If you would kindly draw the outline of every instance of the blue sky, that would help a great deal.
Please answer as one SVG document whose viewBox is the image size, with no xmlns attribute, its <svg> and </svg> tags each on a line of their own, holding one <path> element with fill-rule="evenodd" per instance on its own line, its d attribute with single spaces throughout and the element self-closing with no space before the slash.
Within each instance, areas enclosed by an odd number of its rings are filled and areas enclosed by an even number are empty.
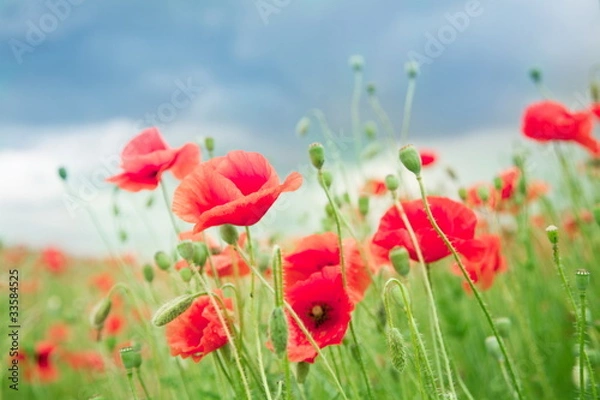
<svg viewBox="0 0 600 400">
<path fill-rule="evenodd" d="M 354 54 L 365 56 L 365 81 L 376 81 L 383 105 L 399 127 L 407 80 L 403 68 L 410 54 L 426 55 L 432 38 L 454 29 L 454 34 L 428 64 L 422 65 L 414 106 L 411 137 L 428 144 L 456 144 L 474 137 L 494 135 L 495 143 L 506 143 L 505 154 L 517 135 L 523 108 L 539 97 L 526 76 L 530 66 L 542 67 L 548 85 L 558 99 L 573 106 L 587 95 L 590 67 L 600 62 L 600 7 L 597 0 L 576 0 L 568 2 L 528 1 L 394 1 L 322 0 L 212 1 L 192 2 L 176 1 L 3 0 L 0 7 L 0 159 L 5 167 L 24 166 L 8 184 L 7 194 L 1 200 L 0 226 L 27 225 L 33 217 L 23 211 L 34 206 L 42 217 L 59 211 L 61 187 L 53 182 L 54 165 L 66 163 L 85 174 L 94 169 L 100 156 L 120 151 L 123 141 L 137 133 L 140 119 L 169 102 L 180 84 L 188 82 L 196 88 L 192 100 L 160 127 L 174 146 L 199 136 L 214 135 L 223 152 L 236 146 L 264 152 L 284 173 L 304 161 L 307 142 L 299 141 L 293 133 L 297 120 L 313 107 L 324 109 L 334 129 L 350 130 L 349 106 L 352 89 L 352 75 L 347 59 Z M 39 245 L 47 244 L 53 229 L 63 225 L 58 218 L 32 241 Z M 9 234 L 0 232 L 9 242 L 29 239 L 26 228 L 14 227 Z M 451 19 L 471 8 L 478 10 L 458 29 L 452 27 Z M 78 230 L 74 227 L 55 235 L 73 240 Z M 43 37 L 32 45 L 32 31 L 42 32 Z M 28 50 L 16 57 L 15 44 Z M 365 104 L 363 116 L 373 119 Z M 91 250 L 83 244 L 73 246 L 84 251 Z M 489 158 L 497 159 L 494 147 Z M 265 3 L 272 12 L 265 16 Z"/>
</svg>

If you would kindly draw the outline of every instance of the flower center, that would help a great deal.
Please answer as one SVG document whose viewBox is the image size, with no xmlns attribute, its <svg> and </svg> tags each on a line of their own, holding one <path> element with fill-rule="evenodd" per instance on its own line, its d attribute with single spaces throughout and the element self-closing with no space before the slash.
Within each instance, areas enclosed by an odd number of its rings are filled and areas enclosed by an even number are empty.
<svg viewBox="0 0 600 400">
<path fill-rule="evenodd" d="M 328 317 L 328 307 L 323 305 L 315 304 L 311 309 L 308 315 L 314 321 L 315 325 L 316 329 L 317 328 L 327 321 Z"/>
</svg>

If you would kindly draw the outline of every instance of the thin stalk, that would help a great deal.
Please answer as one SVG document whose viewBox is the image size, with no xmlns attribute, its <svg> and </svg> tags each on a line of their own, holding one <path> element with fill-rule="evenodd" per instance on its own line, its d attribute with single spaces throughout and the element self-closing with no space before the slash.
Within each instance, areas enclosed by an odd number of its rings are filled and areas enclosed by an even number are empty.
<svg viewBox="0 0 600 400">
<path fill-rule="evenodd" d="M 400 137 L 400 143 L 401 145 L 405 144 L 408 139 L 408 135 L 409 131 L 411 114 L 413 101 L 416 87 L 416 77 L 409 77 L 408 87 L 405 100 L 401 130 Z"/>
<path fill-rule="evenodd" d="M 573 312 L 577 313 L 576 312 L 578 308 L 575 301 L 571 287 L 566 277 L 566 276 L 560 255 L 560 250 L 558 245 L 559 241 L 558 239 L 552 243 L 553 260 L 555 265 L 557 269 L 563 285 L 563 287 L 568 298 Z"/>
<path fill-rule="evenodd" d="M 180 230 L 178 227 L 172 211 L 171 209 L 171 205 L 167 191 L 166 186 L 163 179 L 161 179 L 160 182 L 161 191 L 163 196 L 164 201 L 173 227 L 177 237 L 179 236 Z"/>
<path fill-rule="evenodd" d="M 351 106 L 351 111 L 352 127 L 354 135 L 355 141 L 355 149 L 357 158 L 360 159 L 360 157 L 362 146 L 362 138 L 360 126 L 360 117 L 359 113 L 360 99 L 362 93 L 363 79 L 362 69 L 356 69 L 354 73 L 354 87 Z"/>
<path fill-rule="evenodd" d="M 322 170 L 318 169 L 318 175 L 319 181 L 333 210 L 334 217 L 337 233 L 342 280 L 344 289 L 348 294 L 348 286 L 347 282 L 345 257 L 343 249 L 343 243 L 341 229 L 341 224 L 336 206 L 328 189 L 323 180 Z M 352 318 L 349 323 L 349 327 L 354 344 L 356 347 L 356 352 L 359 364 L 367 388 L 368 398 L 373 399 L 372 391 L 370 382 L 362 355 L 362 351 L 361 351 Z"/>
<path fill-rule="evenodd" d="M 508 356 L 508 353 L 494 321 L 478 290 L 472 281 L 463 263 L 461 258 L 452 244 L 437 223 L 432 213 L 427 199 L 425 190 L 421 176 L 417 174 L 417 179 L 419 186 L 421 196 L 428 219 L 430 223 L 438 235 L 443 241 L 452 254 L 462 273 L 477 301 L 498 343 L 505 360 L 509 375 L 519 400 L 524 399 L 516 374 L 511 361 Z"/>
<path fill-rule="evenodd" d="M 584 400 L 586 391 L 585 384 L 585 358 L 586 360 L 585 345 L 584 347 L 585 342 L 586 306 L 586 290 L 580 292 L 580 310 L 579 325 L 579 339 L 578 337 L 579 345 L 579 399 Z"/>
<path fill-rule="evenodd" d="M 144 381 L 141 375 L 140 369 L 138 367 L 136 370 L 136 374 L 142 388 L 146 397 L 146 399 L 150 400 L 151 398 L 148 391 Z"/>
<path fill-rule="evenodd" d="M 129 386 L 134 400 L 138 400 L 138 396 L 137 396 L 133 380 L 133 372 L 129 371 L 128 370 L 127 374 Z"/>
</svg>

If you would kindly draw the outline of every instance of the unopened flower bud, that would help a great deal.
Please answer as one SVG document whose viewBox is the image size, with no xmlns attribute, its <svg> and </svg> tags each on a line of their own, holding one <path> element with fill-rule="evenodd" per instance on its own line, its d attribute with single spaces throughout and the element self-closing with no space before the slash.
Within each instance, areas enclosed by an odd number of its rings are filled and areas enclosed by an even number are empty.
<svg viewBox="0 0 600 400">
<path fill-rule="evenodd" d="M 498 341 L 495 336 L 490 336 L 485 339 L 485 345 L 488 352 L 490 354 L 499 361 L 503 361 L 503 355 Z"/>
<path fill-rule="evenodd" d="M 109 297 L 105 297 L 95 306 L 90 315 L 90 322 L 93 327 L 97 329 L 101 329 L 109 314 L 111 309 L 112 303 Z"/>
<path fill-rule="evenodd" d="M 227 243 L 227 244 L 234 245 L 237 243 L 239 236 L 236 227 L 230 224 L 223 224 L 225 225 L 221 225 L 219 231 L 220 231 L 220 235 L 223 241 Z"/>
<path fill-rule="evenodd" d="M 460 187 L 458 191 L 458 195 L 459 197 L 463 202 L 467 200 L 467 191 L 464 187 Z"/>
<path fill-rule="evenodd" d="M 201 267 L 204 266 L 208 258 L 208 248 L 206 244 L 204 243 L 194 243 L 193 246 L 193 258 L 192 260 L 194 264 Z"/>
<path fill-rule="evenodd" d="M 109 352 L 113 352 L 116 347 L 117 343 L 117 337 L 113 335 L 109 335 L 105 340 L 105 343 L 106 347 Z"/>
<path fill-rule="evenodd" d="M 481 186 L 477 188 L 477 190 L 478 196 L 481 201 L 485 203 L 486 202 L 489 200 L 489 194 L 490 194 L 489 190 L 487 186 Z"/>
<path fill-rule="evenodd" d="M 540 69 L 536 68 L 532 68 L 529 72 L 529 76 L 533 83 L 537 84 L 541 82 L 542 78 L 542 73 Z"/>
<path fill-rule="evenodd" d="M 196 296 L 188 295 L 181 295 L 171 300 L 164 304 L 157 310 L 152 318 L 152 324 L 158 327 L 162 326 L 170 322 L 186 311 L 192 304 Z"/>
<path fill-rule="evenodd" d="M 547 237 L 552 244 L 557 244 L 558 242 L 558 229 L 555 225 L 551 225 L 546 228 Z"/>
<path fill-rule="evenodd" d="M 364 129 L 365 135 L 368 139 L 372 140 L 376 138 L 377 134 L 377 126 L 375 122 L 373 121 L 367 121 L 364 126 Z"/>
<path fill-rule="evenodd" d="M 66 183 L 68 176 L 67 171 L 65 167 L 62 166 L 58 168 L 58 174 L 61 180 L 65 181 Z"/>
<path fill-rule="evenodd" d="M 405 64 L 405 71 L 409 79 L 413 79 L 417 77 L 420 73 L 420 69 L 419 64 L 415 61 L 410 61 L 406 63 Z"/>
<path fill-rule="evenodd" d="M 335 215 L 335 211 L 332 205 L 328 203 L 327 203 L 325 207 L 325 211 L 327 216 L 332 217 Z"/>
<path fill-rule="evenodd" d="M 120 350 L 120 356 L 124 367 L 128 370 L 138 368 L 142 365 L 142 359 L 140 351 L 131 347 L 125 347 Z"/>
<path fill-rule="evenodd" d="M 385 177 L 385 185 L 388 190 L 392 192 L 398 189 L 399 185 L 399 181 L 397 177 L 394 175 L 390 174 Z"/>
<path fill-rule="evenodd" d="M 310 119 L 307 117 L 302 117 L 297 123 L 295 128 L 296 132 L 299 136 L 304 136 L 307 134 L 310 127 Z"/>
<path fill-rule="evenodd" d="M 369 210 L 369 200 L 370 200 L 368 196 L 360 196 L 358 200 L 358 207 L 359 211 L 362 216 L 366 216 L 368 214 Z"/>
<path fill-rule="evenodd" d="M 407 276 L 410 270 L 410 259 L 408 251 L 404 247 L 396 246 L 389 253 L 389 258 L 395 271 L 402 276 Z"/>
<path fill-rule="evenodd" d="M 403 372 L 405 368 L 407 360 L 406 345 L 404 339 L 402 335 L 398 329 L 394 327 L 388 327 L 386 330 L 387 345 L 393 367 L 399 372 Z"/>
<path fill-rule="evenodd" d="M 320 143 L 314 143 L 309 146 L 309 154 L 311 162 L 314 167 L 319 170 L 323 167 L 325 160 L 325 151 L 323 145 Z"/>
<path fill-rule="evenodd" d="M 120 242 L 125 243 L 128 239 L 128 235 L 126 231 L 122 229 L 120 230 L 119 231 L 119 238 Z"/>
<path fill-rule="evenodd" d="M 206 137 L 205 140 L 205 146 L 207 150 L 209 153 L 214 151 L 215 147 L 215 142 L 213 137 Z"/>
<path fill-rule="evenodd" d="M 165 270 L 165 271 L 169 269 L 171 265 L 171 260 L 169 256 L 164 252 L 160 251 L 156 253 L 154 258 L 157 265 L 161 270 Z"/>
<path fill-rule="evenodd" d="M 329 171 L 327 171 L 323 170 L 321 176 L 321 181 L 324 186 L 329 189 L 331 186 L 333 180 L 333 176 L 331 172 Z"/>
<path fill-rule="evenodd" d="M 154 271 L 152 265 L 148 264 L 145 264 L 143 267 L 142 271 L 144 278 L 146 281 L 146 282 L 150 283 L 153 281 L 154 277 Z"/>
<path fill-rule="evenodd" d="M 493 183 L 495 189 L 498 190 L 502 190 L 503 186 L 503 182 L 502 178 L 497 176 L 497 177 L 494 178 Z"/>
<path fill-rule="evenodd" d="M 399 152 L 399 157 L 401 162 L 406 168 L 417 176 L 419 176 L 421 171 L 422 161 L 420 156 L 418 152 L 414 146 L 409 144 L 402 147 Z"/>
<path fill-rule="evenodd" d="M 181 279 L 186 283 L 190 282 L 190 281 L 192 277 L 192 271 L 191 269 L 186 267 L 187 268 L 182 268 L 179 272 Z"/>
<path fill-rule="evenodd" d="M 364 65 L 364 58 L 360 55 L 354 55 L 349 58 L 349 64 L 354 71 L 360 71 L 363 69 Z"/>
<path fill-rule="evenodd" d="M 299 384 L 304 384 L 307 376 L 309 372 L 311 364 L 306 362 L 298 362 L 296 366 L 296 379 Z"/>
<path fill-rule="evenodd" d="M 591 97 L 593 102 L 598 103 L 600 102 L 600 84 L 599 86 L 597 82 L 592 82 L 590 86 L 590 91 Z"/>
<path fill-rule="evenodd" d="M 287 347 L 288 335 L 288 328 L 286 318 L 283 309 L 280 307 L 276 307 L 272 312 L 270 317 L 269 326 L 269 335 L 275 352 L 280 358 L 284 356 Z"/>
<path fill-rule="evenodd" d="M 500 317 L 502 318 L 497 318 L 495 321 L 498 332 L 503 338 L 507 338 L 509 334 L 512 325 L 510 319 L 505 317 Z"/>
<path fill-rule="evenodd" d="M 177 250 L 179 254 L 184 260 L 188 261 L 188 263 L 192 261 L 194 251 L 193 244 L 191 241 L 186 241 L 179 243 L 177 246 Z"/>
<path fill-rule="evenodd" d="M 580 269 L 576 271 L 576 285 L 579 291 L 584 293 L 587 289 L 589 285 L 590 281 L 590 273 L 588 270 L 584 269 Z"/>
<path fill-rule="evenodd" d="M 369 95 L 374 95 L 376 92 L 376 87 L 375 83 L 371 82 L 369 82 L 366 86 L 366 90 Z"/>
</svg>

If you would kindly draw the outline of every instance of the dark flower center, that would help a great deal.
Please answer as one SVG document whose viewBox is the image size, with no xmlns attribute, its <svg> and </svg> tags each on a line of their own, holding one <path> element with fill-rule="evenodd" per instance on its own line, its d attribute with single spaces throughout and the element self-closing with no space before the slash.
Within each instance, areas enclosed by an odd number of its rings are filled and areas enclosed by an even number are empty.
<svg viewBox="0 0 600 400">
<path fill-rule="evenodd" d="M 314 323 L 316 328 L 320 327 L 323 324 L 329 319 L 328 315 L 330 310 L 330 307 L 326 305 L 315 304 L 309 311 L 308 315 Z"/>
</svg>

